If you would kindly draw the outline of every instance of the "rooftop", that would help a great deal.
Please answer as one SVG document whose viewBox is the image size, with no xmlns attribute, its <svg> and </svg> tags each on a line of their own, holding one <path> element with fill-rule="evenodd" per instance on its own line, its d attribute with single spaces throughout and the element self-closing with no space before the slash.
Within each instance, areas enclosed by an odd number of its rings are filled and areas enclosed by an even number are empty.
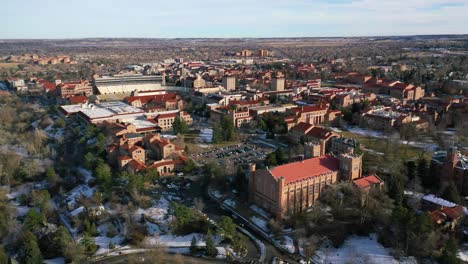
<svg viewBox="0 0 468 264">
<path fill-rule="evenodd" d="M 271 175 L 278 180 L 280 177 L 284 177 L 286 184 L 305 179 L 314 177 L 329 172 L 338 171 L 339 167 L 339 162 L 337 158 L 327 155 L 301 161 L 278 166 L 270 170 Z"/>
</svg>

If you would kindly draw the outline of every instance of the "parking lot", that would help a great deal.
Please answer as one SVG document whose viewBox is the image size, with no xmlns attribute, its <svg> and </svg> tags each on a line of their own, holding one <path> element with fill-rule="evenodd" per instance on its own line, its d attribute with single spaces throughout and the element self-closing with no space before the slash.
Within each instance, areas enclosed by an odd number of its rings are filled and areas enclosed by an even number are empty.
<svg viewBox="0 0 468 264">
<path fill-rule="evenodd" d="M 265 159 L 266 155 L 274 150 L 270 148 L 264 148 L 253 144 L 245 143 L 241 143 L 239 144 L 226 146 L 215 148 L 199 153 L 191 155 L 191 158 L 195 160 L 200 164 L 205 164 L 211 161 L 214 161 L 221 165 L 226 163 L 226 161 L 232 162 L 235 165 L 241 164 L 245 164 L 253 161 Z"/>
</svg>

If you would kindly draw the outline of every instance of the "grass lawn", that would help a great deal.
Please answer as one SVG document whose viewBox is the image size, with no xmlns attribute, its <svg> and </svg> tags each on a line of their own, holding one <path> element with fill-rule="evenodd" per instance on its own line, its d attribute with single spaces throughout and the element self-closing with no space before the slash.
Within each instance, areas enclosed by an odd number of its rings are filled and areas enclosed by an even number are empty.
<svg viewBox="0 0 468 264">
<path fill-rule="evenodd" d="M 0 68 L 16 68 L 19 63 L 15 63 L 11 62 L 12 63 L 6 62 L 4 63 L 0 63 Z"/>
<path fill-rule="evenodd" d="M 344 137 L 357 139 L 365 149 L 369 149 L 378 152 L 387 154 L 388 148 L 387 143 L 387 139 L 382 139 L 363 135 L 354 133 L 348 131 L 344 131 L 339 133 Z M 397 154 L 401 158 L 405 160 L 418 159 L 423 151 L 423 150 L 410 145 L 403 144 L 396 142 L 391 142 L 388 144 L 397 144 L 398 150 Z M 427 160 L 431 158 L 431 153 L 425 151 L 424 156 Z"/>
</svg>

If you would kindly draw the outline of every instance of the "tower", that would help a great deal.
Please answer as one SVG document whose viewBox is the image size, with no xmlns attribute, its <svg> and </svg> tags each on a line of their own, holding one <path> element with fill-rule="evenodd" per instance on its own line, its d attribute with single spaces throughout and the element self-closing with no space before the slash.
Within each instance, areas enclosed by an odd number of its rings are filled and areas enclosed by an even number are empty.
<svg viewBox="0 0 468 264">
<path fill-rule="evenodd" d="M 304 159 L 308 159 L 321 156 L 322 153 L 321 148 L 321 144 L 320 144 L 316 142 L 305 142 L 304 145 Z"/>
<path fill-rule="evenodd" d="M 341 180 L 353 180 L 361 177 L 362 173 L 362 156 L 353 154 L 341 154 L 339 157 L 339 162 L 340 176 Z"/>
<path fill-rule="evenodd" d="M 271 89 L 275 91 L 284 91 L 285 83 L 285 79 L 283 78 L 272 78 L 271 81 Z"/>
</svg>

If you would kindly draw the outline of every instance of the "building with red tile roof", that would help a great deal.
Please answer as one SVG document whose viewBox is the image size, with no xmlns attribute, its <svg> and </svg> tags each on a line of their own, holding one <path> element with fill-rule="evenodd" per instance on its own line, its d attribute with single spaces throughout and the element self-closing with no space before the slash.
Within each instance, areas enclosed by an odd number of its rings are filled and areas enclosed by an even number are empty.
<svg viewBox="0 0 468 264">
<path fill-rule="evenodd" d="M 354 180 L 353 183 L 359 188 L 367 190 L 374 187 L 381 187 L 384 183 L 382 179 L 381 179 L 376 175 L 370 175 L 368 176 Z"/>
<path fill-rule="evenodd" d="M 338 157 L 327 155 L 306 159 L 302 161 L 282 165 L 272 168 L 261 169 L 257 170 L 254 164 L 250 164 L 249 193 L 249 201 L 263 208 L 276 216 L 277 219 L 281 220 L 305 210 L 309 207 L 315 204 L 325 186 L 333 184 L 340 180 L 353 180 L 361 176 L 361 157 L 356 155 L 343 154 Z"/>
</svg>

